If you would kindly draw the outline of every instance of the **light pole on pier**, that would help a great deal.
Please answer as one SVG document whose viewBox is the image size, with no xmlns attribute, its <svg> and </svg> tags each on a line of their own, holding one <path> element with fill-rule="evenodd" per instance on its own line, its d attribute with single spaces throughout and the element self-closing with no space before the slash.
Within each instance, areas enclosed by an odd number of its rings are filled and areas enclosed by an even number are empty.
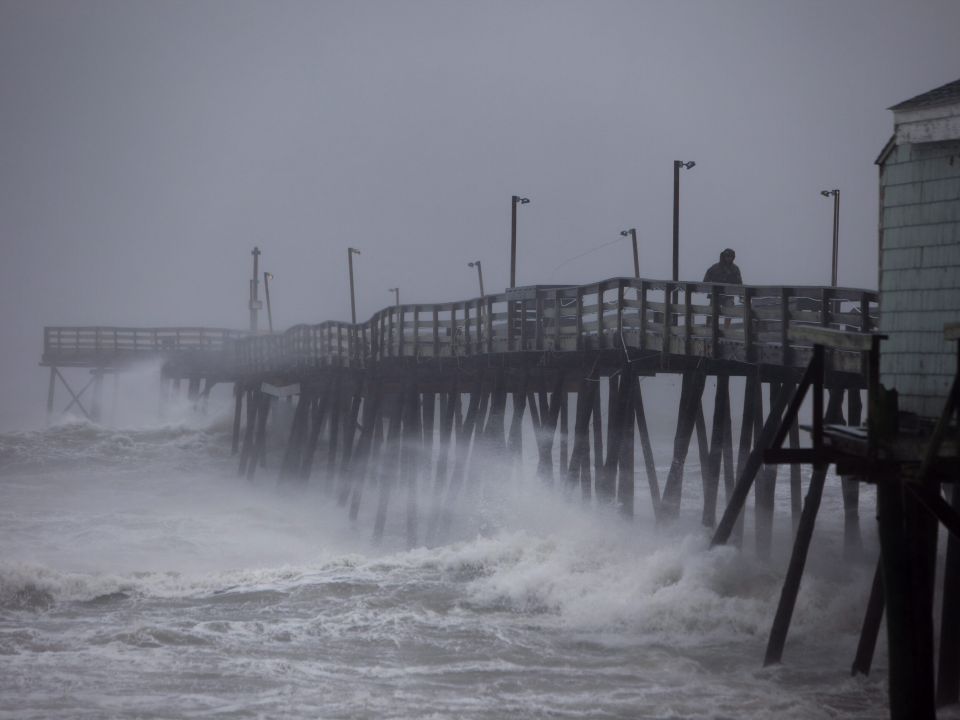
<svg viewBox="0 0 960 720">
<path fill-rule="evenodd" d="M 639 279 L 640 275 L 638 251 L 637 239 L 635 227 L 620 232 L 620 235 L 625 237 L 629 236 L 632 242 L 633 258 L 634 264 L 635 278 Z"/>
<path fill-rule="evenodd" d="M 838 242 L 839 220 L 839 212 L 840 190 L 835 188 L 831 190 L 822 190 L 821 195 L 825 197 L 833 196 L 834 200 L 833 233 L 832 261 L 831 280 L 831 285 L 836 288 L 838 280 Z"/>
<path fill-rule="evenodd" d="M 400 306 L 399 291 L 399 287 L 392 288 L 388 288 L 388 292 L 393 292 L 395 296 L 395 304 L 398 308 Z"/>
<path fill-rule="evenodd" d="M 268 325 L 270 333 L 273 333 L 272 311 L 269 287 L 269 280 L 273 279 L 272 273 L 268 272 L 264 272 L 264 286 L 266 303 L 268 315 Z"/>
<path fill-rule="evenodd" d="M 512 195 L 511 224 L 511 254 L 510 277 L 510 288 L 516 287 L 516 257 L 517 235 L 517 208 L 518 204 L 529 204 L 530 200 L 528 198 Z"/>
<path fill-rule="evenodd" d="M 480 292 L 481 297 L 485 296 L 484 289 L 482 271 L 481 260 L 478 260 L 467 263 L 469 267 L 477 267 Z"/>
<path fill-rule="evenodd" d="M 257 332 L 258 326 L 258 312 L 262 305 L 258 299 L 259 269 L 259 258 L 261 251 L 255 246 L 251 253 L 253 257 L 253 274 L 250 283 L 249 291 L 250 331 L 253 333 Z"/>
<path fill-rule="evenodd" d="M 352 323 L 356 325 L 355 289 L 353 267 L 353 254 L 361 255 L 360 250 L 348 246 L 348 264 L 350 288 L 351 314 Z"/>
<path fill-rule="evenodd" d="M 680 186 L 679 181 L 679 173 L 681 168 L 689 169 L 695 166 L 696 162 L 675 160 L 674 163 L 674 194 L 673 217 L 673 256 L 672 279 L 675 283 L 679 278 L 679 191 Z"/>
</svg>

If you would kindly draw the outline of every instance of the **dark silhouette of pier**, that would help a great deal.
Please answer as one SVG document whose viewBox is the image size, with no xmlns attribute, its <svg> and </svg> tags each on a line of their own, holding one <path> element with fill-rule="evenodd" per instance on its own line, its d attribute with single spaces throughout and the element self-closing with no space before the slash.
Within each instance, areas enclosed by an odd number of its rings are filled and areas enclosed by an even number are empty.
<svg viewBox="0 0 960 720">
<path fill-rule="evenodd" d="M 50 368 L 49 410 L 53 410 L 56 380 L 60 378 L 81 411 L 95 418 L 102 377 L 150 358 L 161 362 L 164 393 L 186 380 L 190 399 L 200 400 L 218 383 L 233 383 L 235 399 L 232 442 L 240 474 L 251 480 L 265 466 L 268 420 L 284 396 L 291 404 L 289 423 L 273 429 L 286 433 L 278 481 L 293 486 L 314 481 L 356 521 L 365 503 L 372 504 L 374 538 L 383 536 L 389 507 L 399 499 L 408 545 L 441 542 L 458 498 L 478 480 L 492 456 L 514 465 L 520 461 L 525 437 L 536 442 L 537 476 L 588 500 L 609 504 L 629 519 L 639 502 L 648 502 L 659 524 L 677 519 L 682 505 L 685 462 L 695 434 L 701 469 L 703 526 L 714 528 L 714 543 L 743 542 L 742 514 L 748 492 L 755 488 L 754 523 L 756 552 L 766 558 L 771 552 L 777 467 L 763 461 L 791 463 L 789 487 L 795 542 L 791 566 L 767 655 L 768 662 L 779 662 L 825 478 L 825 467 L 819 457 L 804 501 L 799 462 L 815 462 L 801 446 L 795 397 L 814 386 L 814 451 L 823 426 L 862 423 L 861 395 L 876 365 L 877 292 L 835 287 L 734 286 L 615 277 L 582 286 L 530 286 L 458 302 L 395 305 L 379 311 L 364 323 L 328 322 L 298 325 L 278 334 L 195 328 L 46 327 L 41 364 Z M 682 378 L 670 466 L 665 478 L 659 477 L 639 378 L 669 373 Z M 859 480 L 848 476 L 843 481 L 846 554 L 855 556 L 860 552 Z M 734 449 L 730 378 L 745 377 L 738 447 Z M 92 380 L 77 394 L 59 372 L 66 367 L 90 368 Z M 709 376 L 715 379 L 714 413 L 708 429 L 702 401 Z M 775 439 L 799 455 L 778 460 L 764 457 Z M 92 412 L 83 405 L 83 391 L 92 384 Z M 635 472 L 639 441 L 644 473 Z M 870 665 L 859 654 L 861 672 Z"/>
</svg>

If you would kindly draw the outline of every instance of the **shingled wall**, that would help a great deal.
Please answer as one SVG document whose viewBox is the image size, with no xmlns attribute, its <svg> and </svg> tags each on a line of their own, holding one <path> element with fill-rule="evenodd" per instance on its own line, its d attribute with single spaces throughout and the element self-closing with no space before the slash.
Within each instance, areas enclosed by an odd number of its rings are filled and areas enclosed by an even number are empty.
<svg viewBox="0 0 960 720">
<path fill-rule="evenodd" d="M 901 409 L 927 417 L 937 417 L 941 412 L 957 366 L 957 350 L 954 342 L 948 345 L 943 336 L 944 323 L 960 321 L 960 145 L 960 140 L 892 145 L 880 160 L 881 223 L 880 228 L 880 275 L 881 329 L 890 336 L 883 344 L 881 360 L 881 382 L 899 391 Z"/>
</svg>

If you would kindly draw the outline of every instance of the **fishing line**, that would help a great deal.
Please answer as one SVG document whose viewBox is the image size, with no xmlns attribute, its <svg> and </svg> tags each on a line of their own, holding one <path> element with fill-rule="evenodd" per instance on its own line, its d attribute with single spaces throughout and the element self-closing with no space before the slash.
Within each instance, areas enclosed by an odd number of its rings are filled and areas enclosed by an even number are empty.
<svg viewBox="0 0 960 720">
<path fill-rule="evenodd" d="M 572 261 L 583 257 L 605 247 L 622 242 L 622 239 L 617 239 L 604 243 L 589 249 L 577 255 L 568 258 L 552 269 L 549 276 L 551 279 L 557 270 Z"/>
</svg>

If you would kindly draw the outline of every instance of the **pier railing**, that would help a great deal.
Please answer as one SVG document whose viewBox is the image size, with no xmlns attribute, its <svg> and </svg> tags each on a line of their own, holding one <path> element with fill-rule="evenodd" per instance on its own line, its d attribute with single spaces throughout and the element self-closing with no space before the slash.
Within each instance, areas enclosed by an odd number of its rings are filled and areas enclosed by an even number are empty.
<svg viewBox="0 0 960 720">
<path fill-rule="evenodd" d="M 432 304 L 407 304 L 385 308 L 360 325 L 336 321 L 294 326 L 283 333 L 254 335 L 241 331 L 193 327 L 178 328 L 48 327 L 44 330 L 43 365 L 107 366 L 151 355 L 179 358 L 191 353 L 206 356 L 205 366 L 215 362 L 224 372 L 238 375 L 295 372 L 326 367 L 365 367 L 394 358 L 451 358 L 515 352 L 620 350 L 644 356 L 689 356 L 718 360 L 804 367 L 813 349 L 790 340 L 790 328 L 803 325 L 868 332 L 877 327 L 878 293 L 860 289 L 811 286 L 738 286 L 626 278 L 615 278 L 580 286 L 532 286 L 463 301 Z M 832 368 L 857 373 L 863 361 L 858 353 L 836 351 L 831 362 Z"/>
<path fill-rule="evenodd" d="M 624 278 L 616 278 L 582 286 L 521 288 L 469 300 L 435 304 L 407 304 L 385 308 L 360 325 L 338 322 L 295 326 L 281 335 L 244 337 L 231 343 L 232 363 L 241 373 L 249 374 L 331 366 L 363 367 L 393 358 L 447 358 L 526 351 L 577 351 L 621 349 L 650 354 L 695 356 L 713 359 L 803 367 L 808 361 L 813 348 L 789 341 L 790 327 L 806 325 L 867 332 L 877 327 L 878 294 L 869 290 L 812 286 L 737 286 Z M 857 372 L 863 359 L 856 352 L 837 352 L 831 362 L 835 369 Z"/>
<path fill-rule="evenodd" d="M 195 352 L 222 353 L 229 343 L 245 335 L 242 331 L 217 328 L 189 327 L 173 328 L 91 327 L 45 327 L 42 364 L 65 366 L 107 366 L 150 356 Z"/>
</svg>

